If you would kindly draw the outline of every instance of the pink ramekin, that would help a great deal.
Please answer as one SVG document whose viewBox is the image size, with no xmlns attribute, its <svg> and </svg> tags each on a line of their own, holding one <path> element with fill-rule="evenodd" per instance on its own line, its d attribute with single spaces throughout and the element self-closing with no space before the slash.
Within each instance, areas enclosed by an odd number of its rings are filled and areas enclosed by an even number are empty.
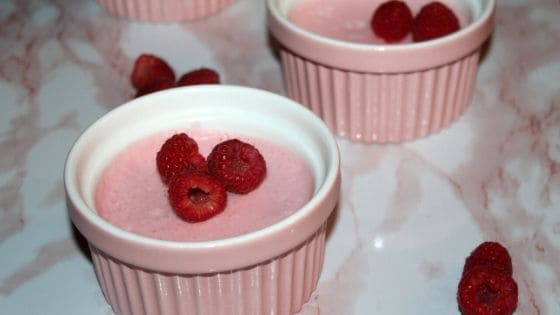
<svg viewBox="0 0 560 315">
<path fill-rule="evenodd" d="M 206 18 L 217 13 L 235 1 L 236 0 L 98 0 L 98 3 L 111 14 L 124 19 L 152 22 L 167 22 L 190 21 Z"/>
<path fill-rule="evenodd" d="M 281 314 L 292 314 L 300 309 L 316 287 L 324 259 L 326 224 L 338 201 L 340 185 L 339 154 L 335 137 L 324 123 L 309 110 L 288 98 L 264 91 L 251 88 L 221 85 L 212 85 L 170 89 L 135 99 L 111 111 L 90 126 L 76 141 L 67 158 L 64 177 L 69 212 L 72 222 L 88 241 L 96 274 L 102 290 L 108 302 L 117 314 L 198 314 L 202 315 Z M 261 230 L 222 240 L 201 242 L 176 242 L 153 239 L 122 230 L 99 217 L 95 211 L 94 192 L 98 177 L 111 158 L 128 143 L 158 131 L 184 128 L 190 124 L 203 125 L 211 129 L 244 133 L 266 138 L 291 147 L 308 163 L 314 177 L 315 193 L 305 205 L 290 216 Z"/>
<path fill-rule="evenodd" d="M 286 16 L 297 0 L 267 0 L 268 29 L 280 44 L 280 55 L 285 85 L 288 96 L 307 106 L 323 119 L 335 134 L 356 142 L 371 143 L 395 143 L 420 138 L 439 131 L 456 120 L 470 103 L 475 85 L 481 47 L 492 32 L 495 12 L 495 0 L 456 0 L 453 6 L 461 10 L 468 23 L 459 31 L 444 37 L 426 42 L 385 45 L 375 45 L 352 43 L 325 37 L 308 31 L 292 23 Z"/>
</svg>

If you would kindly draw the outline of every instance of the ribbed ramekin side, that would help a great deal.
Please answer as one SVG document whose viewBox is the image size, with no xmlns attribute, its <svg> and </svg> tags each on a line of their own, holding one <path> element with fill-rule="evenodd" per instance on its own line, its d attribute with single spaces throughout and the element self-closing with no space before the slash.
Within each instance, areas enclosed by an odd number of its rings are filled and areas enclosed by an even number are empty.
<svg viewBox="0 0 560 315">
<path fill-rule="evenodd" d="M 478 66 L 479 51 L 474 52 L 455 62 L 435 68 L 420 71 L 403 73 L 364 73 L 347 71 L 318 64 L 300 57 L 287 50 L 280 51 L 285 84 L 288 96 L 305 105 L 322 118 L 332 131 L 337 135 L 357 142 L 372 143 L 396 143 L 420 138 L 439 131 L 458 119 L 470 102 L 474 88 Z"/>
<path fill-rule="evenodd" d="M 310 297 L 318 282 L 324 258 L 326 223 L 302 245 L 285 254 L 258 265 L 239 270 L 201 275 L 177 275 L 163 274 L 134 267 L 111 257 L 90 245 L 94 265 L 98 280 L 106 299 L 116 313 L 122 315 L 156 314 L 163 315 L 195 314 L 206 315 L 252 315 L 271 314 L 288 315 L 297 312 Z"/>
<path fill-rule="evenodd" d="M 127 19 L 157 22 L 186 21 L 192 21 L 206 17 L 218 12 L 233 2 L 235 0 L 160 0 L 156 1 L 150 0 L 98 0 L 101 6 L 113 15 Z"/>
</svg>

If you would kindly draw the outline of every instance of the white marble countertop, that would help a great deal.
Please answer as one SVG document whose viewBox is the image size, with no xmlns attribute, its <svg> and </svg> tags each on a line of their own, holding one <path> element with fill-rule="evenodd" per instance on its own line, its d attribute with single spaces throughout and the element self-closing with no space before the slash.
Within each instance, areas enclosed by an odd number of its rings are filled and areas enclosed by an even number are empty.
<svg viewBox="0 0 560 315">
<path fill-rule="evenodd" d="M 361 145 L 340 139 L 343 183 L 341 200 L 327 240 L 326 259 L 319 286 L 300 314 L 393 314 L 459 314 L 455 294 L 465 256 L 483 240 L 498 240 L 509 249 L 513 259 L 514 276 L 519 286 L 519 305 L 516 314 L 560 314 L 560 18 L 560 2 L 556 0 L 498 0 L 496 28 L 481 63 L 474 99 L 463 117 L 449 128 L 428 138 L 399 145 Z M 135 57 L 146 51 L 163 56 L 179 72 L 206 65 L 219 70 L 225 83 L 252 86 L 284 94 L 278 58 L 272 53 L 265 27 L 264 0 L 240 0 L 215 17 L 195 23 L 159 25 L 121 21 L 107 15 L 92 0 L 6 0 L 0 2 L 0 314 L 113 314 L 99 290 L 85 244 L 68 219 L 61 176 L 65 157 L 73 141 L 96 118 L 134 96 L 128 78 Z"/>
</svg>

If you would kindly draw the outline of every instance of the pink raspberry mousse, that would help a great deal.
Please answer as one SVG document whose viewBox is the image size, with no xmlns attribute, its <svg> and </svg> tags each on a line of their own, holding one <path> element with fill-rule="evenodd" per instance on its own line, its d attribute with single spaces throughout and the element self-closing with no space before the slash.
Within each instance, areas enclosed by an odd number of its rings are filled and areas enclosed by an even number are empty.
<svg viewBox="0 0 560 315">
<path fill-rule="evenodd" d="M 250 143 L 260 150 L 267 163 L 267 175 L 262 184 L 255 190 L 245 195 L 228 193 L 227 207 L 222 213 L 204 222 L 192 223 L 185 222 L 174 213 L 167 198 L 167 187 L 162 181 L 157 170 L 155 158 L 160 147 L 172 133 L 163 133 L 155 134 L 132 143 L 113 158 L 99 178 L 95 195 L 96 208 L 100 216 L 109 222 L 127 231 L 152 238 L 175 241 L 207 241 L 228 238 L 264 228 L 287 217 L 301 207 L 311 198 L 314 188 L 313 178 L 307 165 L 297 154 L 289 149 L 262 139 L 248 138 L 243 136 L 212 131 L 196 130 L 177 131 L 185 132 L 197 141 L 201 153 L 206 157 L 215 144 L 224 140 L 234 138 Z"/>
</svg>

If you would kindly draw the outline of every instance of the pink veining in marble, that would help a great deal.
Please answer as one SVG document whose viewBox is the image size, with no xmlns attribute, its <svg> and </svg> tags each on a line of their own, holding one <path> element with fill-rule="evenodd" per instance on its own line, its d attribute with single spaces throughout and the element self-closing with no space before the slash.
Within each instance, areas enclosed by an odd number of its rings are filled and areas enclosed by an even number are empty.
<svg viewBox="0 0 560 315">
<path fill-rule="evenodd" d="M 428 138 L 401 145 L 360 145 L 340 139 L 343 178 L 342 197 L 328 234 L 326 260 L 319 286 L 299 315 L 354 314 L 458 314 L 454 295 L 464 256 L 482 240 L 498 240 L 510 249 L 521 298 L 516 314 L 559 314 L 560 288 L 560 100 L 559 78 L 560 2 L 547 0 L 498 1 L 496 28 L 482 58 L 473 102 L 463 117 L 450 128 Z M 93 1 L 30 0 L 0 2 L 0 252 L 0 309 L 11 314 L 76 314 L 88 309 L 93 314 L 108 313 L 107 306 L 92 276 L 91 264 L 77 245 L 67 217 L 62 186 L 62 166 L 66 151 L 81 131 L 98 116 L 133 96 L 127 77 L 137 52 L 150 50 L 170 54 L 184 46 L 195 55 L 184 63 L 194 66 L 209 62 L 221 70 L 225 82 L 259 87 L 284 94 L 275 48 L 265 29 L 264 1 L 240 0 L 214 18 L 194 23 L 161 26 L 125 22 L 106 15 Z M 131 42 L 131 33 L 142 34 L 143 41 Z M 63 302 L 69 297 L 78 302 L 74 307 Z M 168 38 L 185 40 L 161 45 Z M 33 296 L 35 304 L 23 303 Z M 433 303 L 421 303 L 427 299 L 438 301 Z"/>
<path fill-rule="evenodd" d="M 214 59 L 224 70 L 224 83 L 254 87 L 282 94 L 284 90 L 282 77 L 278 75 L 280 71 L 280 64 L 268 62 L 274 52 L 271 48 L 268 35 L 263 27 L 266 23 L 263 13 L 265 9 L 265 1 L 241 1 L 228 11 L 220 15 L 219 19 L 208 19 L 195 24 L 186 23 L 182 25 L 185 30 L 191 31 L 195 37 L 211 50 Z M 251 14 L 253 18 L 247 19 Z"/>
<path fill-rule="evenodd" d="M 1 283 L 0 288 L 0 295 L 9 295 L 20 286 L 38 276 L 47 269 L 51 267 L 60 261 L 67 259 L 75 255 L 75 250 L 72 245 L 72 240 L 68 239 L 64 239 L 62 240 L 44 244 L 37 252 L 35 258 L 25 265 L 21 266 L 18 271 L 12 274 Z"/>
</svg>

